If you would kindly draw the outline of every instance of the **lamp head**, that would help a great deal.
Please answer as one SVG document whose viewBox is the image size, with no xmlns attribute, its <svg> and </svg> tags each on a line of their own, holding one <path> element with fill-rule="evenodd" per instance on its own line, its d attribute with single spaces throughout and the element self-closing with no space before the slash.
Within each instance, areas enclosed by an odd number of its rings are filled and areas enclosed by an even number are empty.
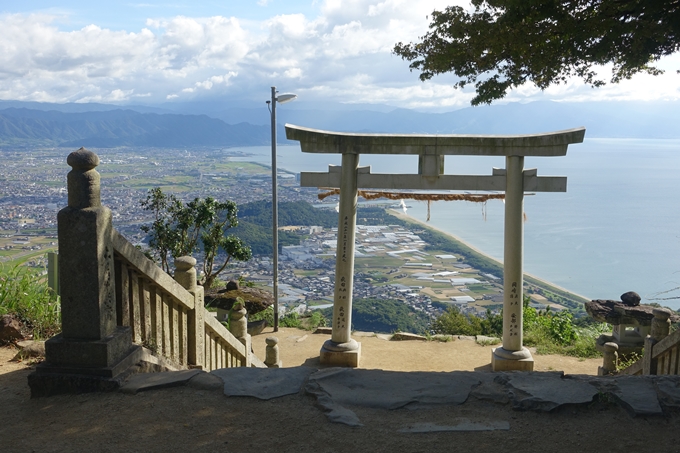
<svg viewBox="0 0 680 453">
<path fill-rule="evenodd" d="M 276 97 L 276 101 L 280 104 L 282 104 L 295 100 L 298 96 L 294 94 L 281 94 Z"/>
</svg>

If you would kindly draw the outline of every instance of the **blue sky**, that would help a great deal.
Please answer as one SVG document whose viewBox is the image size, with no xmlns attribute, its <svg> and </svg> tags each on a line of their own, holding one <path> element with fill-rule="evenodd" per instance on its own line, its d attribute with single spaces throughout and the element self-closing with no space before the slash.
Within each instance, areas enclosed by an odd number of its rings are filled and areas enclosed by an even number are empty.
<svg viewBox="0 0 680 453">
<path fill-rule="evenodd" d="M 406 108 L 449 110 L 469 105 L 472 92 L 452 89 L 452 76 L 441 76 L 424 83 L 408 70 L 408 63 L 390 53 L 395 43 L 414 41 L 428 30 L 427 15 L 456 1 L 465 6 L 465 0 L 224 0 L 220 1 L 148 0 L 141 2 L 114 1 L 102 2 L 88 1 L 0 0 L 0 99 L 52 102 L 90 102 L 156 104 L 167 102 L 261 100 L 273 85 L 311 101 L 393 105 Z M 659 65 L 667 73 L 659 77 L 639 75 L 628 81 L 595 90 L 576 80 L 541 91 L 529 84 L 514 90 L 506 102 L 541 100 L 582 101 L 587 100 L 674 100 L 680 98 L 680 57 L 676 55 L 662 60 Z M 603 67 L 603 75 L 606 79 L 609 71 Z"/>
</svg>

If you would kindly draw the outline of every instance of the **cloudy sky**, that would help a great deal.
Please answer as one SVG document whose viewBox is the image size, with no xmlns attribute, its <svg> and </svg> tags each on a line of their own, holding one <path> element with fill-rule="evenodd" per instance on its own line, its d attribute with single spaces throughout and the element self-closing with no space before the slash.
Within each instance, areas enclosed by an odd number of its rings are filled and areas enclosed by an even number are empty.
<svg viewBox="0 0 680 453">
<path fill-rule="evenodd" d="M 54 102 L 101 102 L 150 104 L 221 99 L 261 101 L 269 95 L 269 87 L 275 85 L 282 91 L 296 92 L 300 98 L 318 102 L 368 103 L 420 109 L 452 109 L 468 106 L 472 93 L 452 89 L 452 76 L 440 76 L 425 84 L 407 69 L 409 64 L 390 52 L 395 43 L 413 41 L 427 31 L 427 14 L 456 2 L 466 5 L 464 0 L 148 0 L 141 3 L 112 0 L 105 2 L 74 0 L 51 1 L 45 0 L 18 1 L 0 0 L 0 99 Z M 630 81 L 594 90 L 577 81 L 551 88 L 544 93 L 528 85 L 512 92 L 507 101 L 544 100 L 548 99 L 578 101 L 602 99 L 675 100 L 680 98 L 680 56 L 676 55 L 658 63 L 667 74 L 657 77 L 639 75 Z"/>
</svg>

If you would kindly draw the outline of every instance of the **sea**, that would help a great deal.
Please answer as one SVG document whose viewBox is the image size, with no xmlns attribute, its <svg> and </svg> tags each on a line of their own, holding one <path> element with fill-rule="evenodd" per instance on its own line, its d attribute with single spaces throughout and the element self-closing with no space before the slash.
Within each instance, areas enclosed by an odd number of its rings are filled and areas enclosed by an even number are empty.
<svg viewBox="0 0 680 453">
<path fill-rule="evenodd" d="M 637 291 L 646 303 L 656 302 L 674 309 L 680 309 L 680 177 L 680 140 L 646 139 L 586 139 L 582 144 L 570 145 L 566 157 L 525 158 L 525 168 L 537 168 L 539 176 L 564 176 L 568 178 L 566 193 L 537 193 L 525 196 L 524 270 L 528 273 L 590 299 L 617 299 L 626 291 Z M 457 237 L 497 260 L 503 259 L 503 235 L 504 205 L 501 200 L 491 200 L 484 204 L 460 201 L 432 203 L 429 224 Z M 326 171 L 329 164 L 340 165 L 340 156 L 332 154 L 307 154 L 301 152 L 299 146 L 279 145 L 277 149 L 277 166 L 281 169 L 296 173 L 303 171 Z M 481 156 L 446 156 L 445 173 L 490 175 L 493 167 L 505 168 L 504 158 Z M 417 173 L 417 156 L 361 156 L 360 166 L 370 165 L 372 173 Z M 271 146 L 242 148 L 249 155 L 241 160 L 271 164 Z M 405 199 L 408 215 L 424 222 L 427 217 L 427 204 Z"/>
</svg>

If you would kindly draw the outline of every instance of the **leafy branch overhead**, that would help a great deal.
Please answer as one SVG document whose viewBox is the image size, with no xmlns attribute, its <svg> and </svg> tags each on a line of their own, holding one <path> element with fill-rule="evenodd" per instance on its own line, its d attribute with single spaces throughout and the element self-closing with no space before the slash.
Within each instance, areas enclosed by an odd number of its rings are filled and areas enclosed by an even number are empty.
<svg viewBox="0 0 680 453">
<path fill-rule="evenodd" d="M 249 260 L 252 255 L 250 248 L 239 238 L 231 234 L 227 235 L 227 230 L 238 226 L 237 205 L 232 201 L 219 202 L 210 197 L 204 199 L 196 198 L 186 204 L 171 194 L 165 194 L 159 187 L 150 190 L 145 200 L 141 201 L 142 208 L 153 213 L 154 221 L 149 225 L 145 225 L 140 228 L 149 235 L 149 244 L 161 266 L 166 272 L 171 273 L 169 259 L 192 254 L 199 248 L 199 240 L 203 253 L 203 285 L 209 289 L 216 278 L 226 267 L 232 258 L 241 261 Z M 227 255 L 224 261 L 217 262 L 221 250 Z"/>
<path fill-rule="evenodd" d="M 473 10 L 469 12 L 459 6 L 451 6 L 442 11 L 433 11 L 429 31 L 415 43 L 397 43 L 393 49 L 394 53 L 409 61 L 411 70 L 420 70 L 420 79 L 425 81 L 436 75 L 452 72 L 460 79 L 453 85 L 458 88 L 474 85 L 476 94 L 471 103 L 477 105 L 504 98 L 509 89 L 531 82 L 541 89 L 565 82 L 574 75 L 595 87 L 603 86 L 606 81 L 599 79 L 594 67 L 612 63 L 612 84 L 642 72 L 657 75 L 664 72 L 651 65 L 661 57 L 680 51 L 680 0 L 472 0 Z"/>
</svg>

